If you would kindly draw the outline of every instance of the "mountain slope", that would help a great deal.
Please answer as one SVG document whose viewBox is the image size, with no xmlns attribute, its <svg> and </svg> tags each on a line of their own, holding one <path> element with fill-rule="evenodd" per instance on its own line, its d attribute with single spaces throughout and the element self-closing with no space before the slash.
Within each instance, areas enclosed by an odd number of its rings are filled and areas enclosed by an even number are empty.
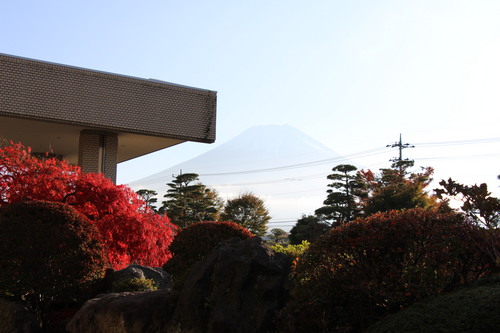
<svg viewBox="0 0 500 333">
<path fill-rule="evenodd" d="M 300 131 L 290 126 L 269 125 L 253 127 L 227 142 L 199 156 L 129 184 L 135 191 L 143 188 L 157 191 L 160 195 L 160 203 L 168 188 L 165 183 L 169 183 L 179 172 L 187 173 L 191 172 L 199 174 L 202 183 L 217 190 L 223 199 L 227 200 L 246 192 L 251 192 L 263 199 L 272 217 L 270 228 L 279 227 L 288 230 L 303 213 L 310 214 L 321 205 L 326 196 L 327 176 L 340 158 L 337 153 Z"/>
</svg>

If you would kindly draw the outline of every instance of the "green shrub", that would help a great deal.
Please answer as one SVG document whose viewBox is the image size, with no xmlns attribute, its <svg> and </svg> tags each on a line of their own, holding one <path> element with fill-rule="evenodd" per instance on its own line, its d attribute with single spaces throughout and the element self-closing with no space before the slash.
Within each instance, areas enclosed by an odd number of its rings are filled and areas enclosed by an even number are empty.
<svg viewBox="0 0 500 333">
<path fill-rule="evenodd" d="M 293 245 L 294 244 L 289 244 L 285 246 L 281 244 L 276 244 L 269 246 L 276 252 L 283 253 L 287 255 L 291 258 L 295 260 L 296 259 L 300 256 L 309 248 L 310 244 L 309 242 L 304 240 L 301 244 Z"/>
<path fill-rule="evenodd" d="M 448 294 L 436 297 L 417 303 L 398 313 L 390 315 L 375 324 L 367 330 L 371 333 L 397 333 L 402 332 L 409 333 L 432 332 L 467 332 L 472 333 L 497 332 L 500 327 L 500 317 L 498 313 L 500 306 L 500 277 L 495 277 L 478 281 L 472 285 Z"/>
<path fill-rule="evenodd" d="M 332 331 L 336 330 L 361 331 L 388 313 L 396 312 L 423 298 L 449 291 L 475 280 L 488 272 L 489 266 L 494 264 L 476 245 L 481 240 L 477 230 L 468 225 L 460 215 L 420 209 L 380 213 L 331 229 L 328 233 L 316 240 L 299 259 L 293 271 L 294 286 L 291 292 L 292 298 L 282 314 L 283 325 L 290 331 Z"/>
<path fill-rule="evenodd" d="M 0 294 L 10 295 L 19 299 L 38 300 L 32 305 L 37 310 L 46 303 L 52 301 L 62 301 L 74 298 L 91 283 L 102 277 L 106 266 L 105 255 L 100 244 L 98 231 L 86 217 L 71 207 L 61 203 L 37 201 L 29 201 L 15 203 L 0 207 Z"/>
<path fill-rule="evenodd" d="M 181 230 L 175 237 L 168 250 L 174 255 L 162 268 L 172 276 L 176 285 L 178 285 L 182 283 L 186 274 L 195 263 L 205 257 L 210 251 L 222 241 L 230 238 L 237 237 L 244 239 L 253 237 L 253 234 L 245 228 L 233 222 L 201 222 L 193 224 L 186 228 Z"/>
<path fill-rule="evenodd" d="M 151 279 L 131 278 L 133 279 L 123 280 L 113 282 L 113 292 L 133 292 L 150 291 L 157 290 L 154 281 Z"/>
</svg>

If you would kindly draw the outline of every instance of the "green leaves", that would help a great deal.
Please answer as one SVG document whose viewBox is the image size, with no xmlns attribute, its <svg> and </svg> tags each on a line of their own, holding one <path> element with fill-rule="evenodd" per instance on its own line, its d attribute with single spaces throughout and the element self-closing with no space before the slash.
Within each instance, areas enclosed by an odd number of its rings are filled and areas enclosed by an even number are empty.
<svg viewBox="0 0 500 333">
<path fill-rule="evenodd" d="M 228 200 L 221 215 L 222 220 L 231 221 L 236 223 L 244 227 L 257 236 L 264 236 L 267 229 L 267 223 L 271 218 L 267 209 L 264 204 L 264 201 L 251 193 L 245 193 L 234 199 Z"/>
<path fill-rule="evenodd" d="M 222 207 L 221 200 L 216 191 L 208 188 L 198 181 L 198 174 L 192 173 L 185 173 L 177 176 L 172 182 L 167 184 L 170 188 L 165 196 L 167 200 L 163 201 L 163 205 L 159 211 L 168 215 L 176 225 L 184 228 L 195 222 L 218 220 L 220 208 Z"/>
<path fill-rule="evenodd" d="M 327 185 L 331 188 L 327 190 L 328 195 L 324 202 L 324 206 L 316 210 L 315 213 L 319 218 L 334 225 L 348 222 L 360 215 L 362 210 L 360 196 L 365 185 L 361 182 L 359 177 L 354 173 L 357 169 L 354 165 L 342 164 L 333 168 L 334 173 L 327 176 L 327 179 L 335 181 Z"/>
</svg>

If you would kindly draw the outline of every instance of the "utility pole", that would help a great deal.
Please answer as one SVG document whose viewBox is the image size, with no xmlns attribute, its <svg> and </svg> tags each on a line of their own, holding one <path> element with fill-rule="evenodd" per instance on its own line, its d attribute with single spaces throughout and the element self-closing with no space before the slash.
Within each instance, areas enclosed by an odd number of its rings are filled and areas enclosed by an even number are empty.
<svg viewBox="0 0 500 333">
<path fill-rule="evenodd" d="M 396 163 L 394 164 L 398 166 L 399 166 L 401 172 L 402 172 L 403 166 L 403 161 L 410 161 L 407 159 L 403 160 L 402 151 L 407 148 L 414 148 L 415 146 L 408 143 L 403 144 L 402 141 L 402 135 L 400 134 L 399 142 L 396 142 L 392 144 L 386 146 L 386 147 L 391 148 L 396 148 L 396 146 L 399 150 L 399 158 L 394 158 L 389 161 Z"/>
</svg>

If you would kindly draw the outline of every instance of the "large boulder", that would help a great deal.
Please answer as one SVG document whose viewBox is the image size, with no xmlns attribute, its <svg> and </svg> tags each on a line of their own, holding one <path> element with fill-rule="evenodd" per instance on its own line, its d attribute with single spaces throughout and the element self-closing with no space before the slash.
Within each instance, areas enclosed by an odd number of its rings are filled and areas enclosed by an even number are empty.
<svg viewBox="0 0 500 333">
<path fill-rule="evenodd" d="M 0 298 L 0 333 L 32 333 L 41 332 L 38 322 L 33 314 L 25 307 L 19 304 Z"/>
<path fill-rule="evenodd" d="M 87 301 L 79 311 L 74 316 L 66 328 L 71 333 L 85 333 L 89 332 L 112 333 L 133 333 L 164 332 L 169 318 L 173 312 L 175 301 L 170 292 L 165 290 L 147 292 L 137 293 L 112 293 Z"/>
<path fill-rule="evenodd" d="M 284 254 L 276 253 L 271 249 L 258 237 L 244 240 L 233 239 L 213 250 L 199 263 L 191 270 L 182 289 L 173 315 L 169 323 L 168 331 L 197 332 L 229 332 L 233 333 L 256 332 L 265 332 L 275 330 L 274 321 L 277 311 L 284 306 L 288 294 L 287 290 L 288 278 L 291 266 L 291 259 Z"/>
<path fill-rule="evenodd" d="M 119 282 L 129 280 L 136 278 L 141 279 L 148 279 L 153 280 L 155 285 L 157 289 L 169 289 L 171 286 L 171 280 L 170 275 L 161 268 L 143 266 L 141 265 L 133 264 L 121 270 L 115 271 L 112 275 L 112 282 Z"/>
</svg>

